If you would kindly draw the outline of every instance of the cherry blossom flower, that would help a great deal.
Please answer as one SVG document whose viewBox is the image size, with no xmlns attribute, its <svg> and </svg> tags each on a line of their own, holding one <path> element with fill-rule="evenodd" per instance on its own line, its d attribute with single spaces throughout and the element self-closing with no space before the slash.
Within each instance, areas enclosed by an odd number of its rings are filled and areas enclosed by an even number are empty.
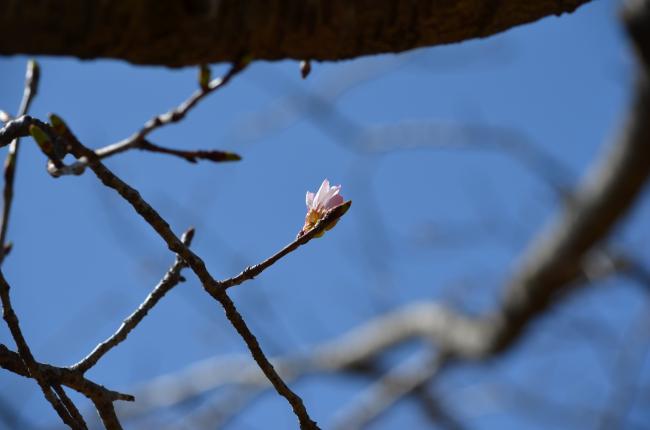
<svg viewBox="0 0 650 430">
<path fill-rule="evenodd" d="M 329 180 L 325 179 L 316 193 L 310 192 L 306 192 L 306 203 L 308 211 L 305 219 L 305 223 L 299 235 L 301 235 L 313 228 L 320 219 L 326 215 L 328 211 L 344 203 L 344 199 L 340 194 L 341 185 L 330 186 Z M 325 229 L 329 230 L 336 224 L 336 220 Z M 315 237 L 321 237 L 324 231 L 319 234 Z"/>
</svg>

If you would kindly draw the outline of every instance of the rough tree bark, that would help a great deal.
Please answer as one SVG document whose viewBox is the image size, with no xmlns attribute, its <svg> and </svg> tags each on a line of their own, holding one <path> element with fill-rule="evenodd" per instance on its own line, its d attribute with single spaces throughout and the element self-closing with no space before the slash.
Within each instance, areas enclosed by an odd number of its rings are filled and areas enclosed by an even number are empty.
<svg viewBox="0 0 650 430">
<path fill-rule="evenodd" d="M 5 0 L 0 3 L 0 54 L 37 54 L 73 56 L 86 59 L 101 58 L 116 58 L 139 64 L 182 66 L 239 60 L 243 55 L 264 60 L 294 59 L 339 60 L 372 54 L 399 52 L 419 47 L 450 43 L 487 36 L 549 16 L 570 12 L 590 0 L 408 0 L 135 0 L 90 1 L 86 0 Z"/>
</svg>

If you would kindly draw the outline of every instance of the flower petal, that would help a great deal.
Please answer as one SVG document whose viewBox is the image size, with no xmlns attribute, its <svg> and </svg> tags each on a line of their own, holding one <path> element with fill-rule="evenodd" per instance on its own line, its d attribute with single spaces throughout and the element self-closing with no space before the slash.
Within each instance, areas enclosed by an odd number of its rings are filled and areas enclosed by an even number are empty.
<svg viewBox="0 0 650 430">
<path fill-rule="evenodd" d="M 330 199 L 340 193 L 341 186 L 339 185 L 338 185 L 330 188 L 328 195 L 328 199 Z"/>
<path fill-rule="evenodd" d="M 335 207 L 340 205 L 344 203 L 344 199 L 337 191 L 337 194 L 332 197 L 325 203 L 324 208 L 325 210 L 329 210 Z"/>
<path fill-rule="evenodd" d="M 313 208 L 313 204 L 315 195 L 313 192 L 309 192 L 309 190 L 306 194 L 306 205 L 308 209 L 309 209 Z"/>
<path fill-rule="evenodd" d="M 313 202 L 313 206 L 316 208 L 323 205 L 324 201 L 325 201 L 325 196 L 328 192 L 330 187 L 329 182 L 326 178 L 322 183 L 315 196 Z"/>
</svg>

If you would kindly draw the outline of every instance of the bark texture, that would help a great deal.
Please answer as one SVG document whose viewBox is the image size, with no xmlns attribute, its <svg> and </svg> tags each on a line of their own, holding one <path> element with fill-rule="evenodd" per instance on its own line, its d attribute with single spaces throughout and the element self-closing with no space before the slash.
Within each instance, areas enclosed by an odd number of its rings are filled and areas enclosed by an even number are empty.
<svg viewBox="0 0 650 430">
<path fill-rule="evenodd" d="M 245 56 L 263 60 L 297 59 L 338 60 L 373 54 L 399 52 L 415 48 L 456 42 L 488 36 L 548 16 L 571 12 L 588 0 L 273 0 L 2 0 L 0 4 L 0 54 L 63 55 L 86 59 L 115 58 L 138 64 L 184 66 L 216 62 L 235 61 Z"/>
</svg>

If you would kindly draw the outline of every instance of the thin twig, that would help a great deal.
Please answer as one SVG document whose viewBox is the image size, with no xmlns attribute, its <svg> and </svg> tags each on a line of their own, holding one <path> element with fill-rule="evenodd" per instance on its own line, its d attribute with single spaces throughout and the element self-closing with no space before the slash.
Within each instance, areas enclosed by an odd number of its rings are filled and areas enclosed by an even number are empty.
<svg viewBox="0 0 650 430">
<path fill-rule="evenodd" d="M 182 280 L 181 275 L 181 271 L 186 265 L 184 261 L 178 256 L 175 261 L 165 274 L 162 279 L 134 312 L 130 316 L 126 318 L 122 324 L 114 334 L 104 341 L 97 345 L 91 353 L 79 362 L 72 366 L 71 369 L 84 373 L 97 363 L 106 353 L 126 339 L 128 335 L 144 318 L 147 314 L 164 296 L 168 292 L 178 284 Z M 194 229 L 188 229 L 181 237 L 182 242 L 189 247 L 191 243 L 194 233 Z"/>
<path fill-rule="evenodd" d="M 52 122 L 56 123 L 57 133 L 66 140 L 73 155 L 78 159 L 86 158 L 90 168 L 100 181 L 106 186 L 113 189 L 132 205 L 135 210 L 159 235 L 166 243 L 169 249 L 181 257 L 198 277 L 206 291 L 223 306 L 228 319 L 245 342 L 255 360 L 279 394 L 289 402 L 300 423 L 301 429 L 318 429 L 317 425 L 310 417 L 300 397 L 292 391 L 280 377 L 262 350 L 256 338 L 250 330 L 223 287 L 212 276 L 208 271 L 203 260 L 191 251 L 173 232 L 166 221 L 140 196 L 139 192 L 123 181 L 105 167 L 96 153 L 80 143 L 59 117 L 52 117 Z"/>
<path fill-rule="evenodd" d="M 240 284 L 257 276 L 285 256 L 307 243 L 322 232 L 336 220 L 346 213 L 351 205 L 351 201 L 348 201 L 332 209 L 310 230 L 306 233 L 300 236 L 277 253 L 260 263 L 246 268 L 239 274 L 231 278 L 219 282 L 220 286 L 226 289 Z"/>
<path fill-rule="evenodd" d="M 213 79 L 207 85 L 203 85 L 186 100 L 175 108 L 163 114 L 158 115 L 147 121 L 141 129 L 127 138 L 115 143 L 96 150 L 95 154 L 100 160 L 132 149 L 140 149 L 177 155 L 189 160 L 188 154 L 180 155 L 181 151 L 167 150 L 159 147 L 153 148 L 151 144 L 146 142 L 145 138 L 153 131 L 166 125 L 178 122 L 183 119 L 194 106 L 205 97 L 225 86 L 235 76 L 244 70 L 248 63 L 244 61 L 240 61 L 233 64 L 223 77 Z M 81 174 L 88 165 L 88 158 L 84 157 L 76 162 L 67 169 L 51 172 L 56 176 L 67 174 Z M 209 153 L 212 151 L 196 151 L 192 157 L 199 158 L 211 159 Z M 237 154 L 225 153 L 230 155 L 229 160 L 236 161 Z M 201 152 L 204 156 L 198 157 L 196 154 Z"/>
<path fill-rule="evenodd" d="M 133 402 L 135 398 L 131 395 L 111 390 L 86 378 L 80 373 L 65 367 L 58 367 L 43 363 L 35 362 L 35 365 L 40 373 L 46 376 L 48 380 L 71 388 L 89 398 L 98 397 L 104 397 L 113 401 L 119 400 Z M 30 377 L 30 373 L 28 369 L 18 353 L 12 351 L 2 344 L 0 344 L 0 367 L 21 376 Z"/>
<path fill-rule="evenodd" d="M 12 202 L 16 168 L 20 139 L 16 138 L 10 144 L 5 162 L 3 198 L 2 217 L 0 220 L 0 265 L 7 254 L 5 251 L 6 244 L 5 244 Z M 20 117 L 26 114 L 33 99 L 37 92 L 40 75 L 39 66 L 35 61 L 29 60 L 27 66 L 23 96 L 16 116 Z"/>
<path fill-rule="evenodd" d="M 91 399 L 104 425 L 106 430 L 122 430 L 122 426 L 117 416 L 113 403 L 108 399 L 101 397 L 95 397 Z"/>
<path fill-rule="evenodd" d="M 0 270 L 0 298 L 3 308 L 3 317 L 9 329 L 19 351 L 19 355 L 25 366 L 31 378 L 35 379 L 47 400 L 52 406 L 58 414 L 64 423 L 74 429 L 86 429 L 85 423 L 82 425 L 76 421 L 60 399 L 51 390 L 50 384 L 41 372 L 21 331 L 18 318 L 13 309 L 10 298 L 10 287 Z"/>
<path fill-rule="evenodd" d="M 6 122 L 4 126 L 0 130 L 0 148 L 9 145 L 15 139 L 29 135 L 29 127 L 32 125 L 36 125 L 45 130 L 48 130 L 48 125 L 41 121 L 28 115 L 23 115 Z"/>
<path fill-rule="evenodd" d="M 152 143 L 145 139 L 144 139 L 138 144 L 137 149 L 152 152 L 166 154 L 176 156 L 182 158 L 191 163 L 197 163 L 198 160 L 206 160 L 214 162 L 224 162 L 237 161 L 241 160 L 241 156 L 235 153 L 216 150 L 180 150 L 161 147 Z"/>
<path fill-rule="evenodd" d="M 69 397 L 62 386 L 59 384 L 50 384 L 58 397 L 65 406 L 67 410 L 80 427 L 86 429 L 87 426 L 80 412 L 76 406 Z"/>
</svg>

